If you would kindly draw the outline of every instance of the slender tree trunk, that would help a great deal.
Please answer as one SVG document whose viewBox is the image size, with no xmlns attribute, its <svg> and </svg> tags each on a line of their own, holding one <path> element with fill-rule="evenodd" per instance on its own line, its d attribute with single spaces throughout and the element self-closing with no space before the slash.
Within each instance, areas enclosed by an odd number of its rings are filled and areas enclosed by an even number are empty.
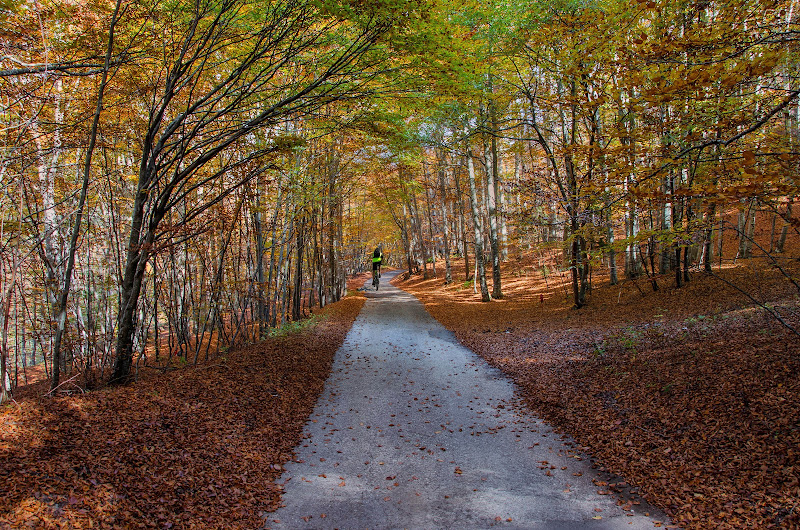
<svg viewBox="0 0 800 530">
<path fill-rule="evenodd" d="M 752 251 L 753 243 L 755 235 L 755 231 L 757 208 L 756 200 L 753 200 L 753 206 L 747 226 L 746 238 L 748 242 L 747 249 L 746 257 L 752 257 Z"/>
<path fill-rule="evenodd" d="M 496 299 L 502 299 L 500 260 L 500 255 L 497 220 L 498 216 L 497 203 L 497 194 L 499 186 L 499 180 L 497 143 L 495 132 L 497 128 L 494 104 L 490 104 L 489 109 L 490 120 L 492 124 L 492 133 L 490 142 L 491 160 L 491 170 L 487 171 L 486 192 L 488 200 L 488 212 L 490 243 L 492 262 L 492 276 L 493 282 L 492 297 Z"/>
<path fill-rule="evenodd" d="M 328 195 L 330 203 L 330 215 L 329 219 L 330 227 L 329 254 L 330 261 L 329 266 L 329 275 L 331 286 L 331 302 L 337 302 L 342 297 L 342 283 L 340 279 L 340 270 L 342 230 L 342 198 L 337 190 L 338 158 L 330 152 L 328 156 L 329 159 L 327 167 L 328 179 Z"/>
<path fill-rule="evenodd" d="M 684 283 L 689 283 L 690 279 L 689 270 L 689 266 L 692 259 L 691 257 L 696 249 L 696 245 L 687 240 L 686 246 L 685 244 L 682 266 L 682 271 Z M 688 200 L 685 210 L 687 218 L 686 223 L 687 227 L 691 226 L 692 218 L 691 208 Z M 679 262 L 677 266 L 681 267 L 681 262 Z"/>
<path fill-rule="evenodd" d="M 268 306 L 266 296 L 264 266 L 264 254 L 265 250 L 264 237 L 264 230 L 262 221 L 261 204 L 261 192 L 258 181 L 256 181 L 254 193 L 254 206 L 252 211 L 252 215 L 255 249 L 255 264 L 257 308 L 256 318 L 259 334 L 263 334 L 268 321 Z M 250 192 L 249 186 L 247 186 L 245 191 Z"/>
<path fill-rule="evenodd" d="M 780 235 L 776 244 L 776 251 L 779 253 L 784 253 L 785 244 L 787 237 L 790 224 L 789 220 L 791 219 L 792 213 L 792 199 L 787 204 L 786 209 L 786 213 L 784 217 L 784 223 L 781 229 Z"/>
<path fill-rule="evenodd" d="M 402 212 L 403 214 L 401 236 L 403 241 L 407 264 L 409 279 L 413 273 L 414 264 L 412 244 L 410 231 L 408 227 L 408 214 L 406 205 L 404 202 Z"/>
<path fill-rule="evenodd" d="M 2 311 L 2 320 L 3 326 L 0 338 L 0 406 L 10 399 L 10 386 L 7 382 L 11 381 L 7 371 L 8 361 L 8 333 L 10 316 L 11 300 L 16 280 L 16 269 L 12 273 L 12 278 L 4 300 L 0 298 L 0 311 Z"/>
<path fill-rule="evenodd" d="M 39 256 L 45 268 L 45 279 L 44 294 L 47 304 L 42 306 L 42 319 L 51 324 L 57 320 L 56 316 L 60 296 L 57 285 L 59 280 L 59 267 L 62 260 L 61 251 L 57 246 L 59 225 L 56 214 L 55 185 L 55 177 L 61 153 L 61 127 L 63 127 L 63 112 L 61 108 L 62 81 L 57 79 L 54 85 L 54 114 L 53 119 L 55 126 L 49 160 L 47 147 L 44 142 L 45 133 L 40 128 L 38 117 L 32 118 L 30 128 L 33 133 L 37 151 L 37 168 L 39 180 L 39 193 L 41 197 L 41 214 L 43 225 L 43 232 L 37 235 Z M 49 334 L 45 339 L 60 369 L 61 362 L 60 351 L 55 354 L 52 343 L 53 335 Z"/>
<path fill-rule="evenodd" d="M 435 199 L 435 193 L 433 193 L 433 189 L 430 185 L 427 164 L 423 163 L 424 169 L 424 186 L 425 200 L 427 212 L 429 241 L 432 266 L 432 274 L 434 278 L 438 277 L 436 269 L 436 261 L 437 249 L 436 238 L 434 234 L 433 209 L 431 202 Z M 431 195 L 432 193 L 434 196 L 432 199 Z"/>
<path fill-rule="evenodd" d="M 691 262 L 690 253 L 691 247 L 688 245 L 684 246 L 683 259 L 683 268 L 682 272 L 684 281 L 684 283 L 688 283 L 690 280 L 689 270 L 690 260 Z"/>
<path fill-rule="evenodd" d="M 716 217 L 716 208 L 714 204 L 711 204 L 706 214 L 706 228 L 704 232 L 703 249 L 703 267 L 705 273 L 712 273 L 713 247 L 713 227 Z"/>
<path fill-rule="evenodd" d="M 569 205 L 568 212 L 570 219 L 570 237 L 572 238 L 571 253 L 572 286 L 574 301 L 574 306 L 577 310 L 585 305 L 586 282 L 587 274 L 586 263 L 584 262 L 585 240 L 580 232 L 581 224 L 578 217 L 579 202 L 577 176 L 571 151 L 567 151 L 564 157 L 564 166 L 567 183 Z M 572 148 L 576 146 L 577 126 L 576 106 L 572 103 L 569 130 L 569 140 L 565 137 L 563 142 Z M 577 85 L 574 78 L 571 83 L 571 91 L 572 99 L 575 100 L 577 93 Z"/>
<path fill-rule="evenodd" d="M 116 346 L 116 354 L 111 377 L 111 383 L 124 383 L 129 380 L 133 357 L 133 337 L 135 330 L 135 314 L 141 289 L 147 256 L 146 250 L 136 250 L 139 245 L 138 240 L 138 235 L 141 229 L 143 213 L 143 205 L 146 199 L 140 191 L 135 199 L 134 208 L 134 221 L 130 239 L 130 245 L 122 283 L 120 307 Z M 143 247 L 153 242 L 149 237 L 142 246 Z"/>
<path fill-rule="evenodd" d="M 655 275 L 655 242 L 652 236 L 648 239 L 647 254 L 650 263 L 650 267 L 649 269 L 640 249 L 639 253 L 642 258 L 642 263 L 643 269 L 648 279 L 650 280 L 653 291 L 658 291 L 659 287 Z"/>
<path fill-rule="evenodd" d="M 579 297 L 582 303 L 585 304 L 587 293 L 591 289 L 590 276 L 590 262 L 588 256 L 588 242 L 582 235 L 579 239 L 580 247 L 580 290 Z"/>
<path fill-rule="evenodd" d="M 467 151 L 468 175 L 470 195 L 470 202 L 474 229 L 475 243 L 475 257 L 478 277 L 474 280 L 480 283 L 481 297 L 483 302 L 491 301 L 486 278 L 483 251 L 483 240 L 480 216 L 480 207 L 478 203 L 476 189 L 474 165 L 471 151 L 468 146 Z"/>
<path fill-rule="evenodd" d="M 59 297 L 56 314 L 57 328 L 54 340 L 53 353 L 53 369 L 51 383 L 51 390 L 55 390 L 59 385 L 61 362 L 61 348 L 66 325 L 66 316 L 69 294 L 75 263 L 75 255 L 80 234 L 84 207 L 87 199 L 91 168 L 91 161 L 97 138 L 100 117 L 103 107 L 103 97 L 108 78 L 110 63 L 114 40 L 114 33 L 121 4 L 121 0 L 117 0 L 110 24 L 110 30 L 103 71 L 99 88 L 95 110 L 89 133 L 89 143 L 85 155 L 83 167 L 83 181 L 75 220 L 73 224 L 63 284 Z"/>
<path fill-rule="evenodd" d="M 508 244 L 507 207 L 504 189 L 501 179 L 501 175 L 499 172 L 495 180 L 496 195 L 497 201 L 497 215 L 499 227 L 499 236 L 500 258 L 501 262 L 506 262 L 508 259 Z"/>
<path fill-rule="evenodd" d="M 450 249 L 449 212 L 445 181 L 446 177 L 446 173 L 443 165 L 444 161 L 440 161 L 440 166 L 438 170 L 438 174 L 440 194 L 441 213 L 443 222 L 443 233 L 445 261 L 445 283 L 448 284 L 452 282 L 452 275 L 450 257 L 451 252 Z"/>
<path fill-rule="evenodd" d="M 278 195 L 271 221 L 270 257 L 266 288 L 264 295 L 266 303 L 264 318 L 266 324 L 269 325 L 275 318 L 271 315 L 276 310 L 271 303 L 271 291 L 277 267 L 275 257 L 277 246 L 277 230 L 280 213 L 283 206 L 284 192 L 284 188 L 282 184 L 281 173 L 279 172 L 277 183 L 278 189 Z"/>
<path fill-rule="evenodd" d="M 302 293 L 302 280 L 303 250 L 305 245 L 304 236 L 306 222 L 304 217 L 300 219 L 299 224 L 296 230 L 296 261 L 294 285 L 293 295 L 292 316 L 292 321 L 299 321 L 302 317 L 301 311 Z"/>
<path fill-rule="evenodd" d="M 577 235 L 578 227 L 577 218 L 571 215 L 569 232 L 565 231 L 565 237 L 570 231 L 572 240 L 570 248 L 570 261 L 571 283 L 573 296 L 574 308 L 579 310 L 583 305 L 581 298 L 579 284 L 579 260 L 580 250 L 579 239 Z"/>
<path fill-rule="evenodd" d="M 614 248 L 614 230 L 612 220 L 612 215 L 610 205 L 608 205 L 606 215 L 607 219 L 606 232 L 607 237 L 609 268 L 611 285 L 616 285 L 618 282 L 618 277 L 616 259 L 616 252 Z"/>
<path fill-rule="evenodd" d="M 671 169 L 663 179 L 662 190 L 666 198 L 662 209 L 661 224 L 661 229 L 666 233 L 672 230 L 672 223 L 673 203 L 671 198 L 673 187 L 673 174 Z M 661 250 L 660 269 L 661 274 L 665 274 L 672 270 L 673 264 L 673 258 L 669 248 L 665 244 Z"/>
<path fill-rule="evenodd" d="M 639 232 L 639 221 L 636 201 L 631 199 L 629 192 L 632 185 L 634 176 L 628 173 L 624 182 L 624 191 L 628 197 L 625 212 L 626 237 L 630 240 L 625 253 L 625 275 L 629 278 L 636 278 L 640 272 L 639 260 L 637 255 L 638 247 L 635 240 Z M 631 168 L 635 167 L 636 163 L 635 144 L 633 137 L 633 130 L 635 126 L 633 110 L 628 100 L 627 111 L 620 106 L 619 113 L 620 122 L 625 123 L 624 136 L 620 139 L 622 144 L 627 148 L 626 157 Z"/>
<path fill-rule="evenodd" d="M 409 208 L 411 213 L 414 230 L 417 239 L 421 257 L 423 270 L 423 279 L 429 279 L 428 266 L 428 246 L 425 241 L 424 234 L 422 228 L 422 220 L 419 211 L 416 193 L 411 193 L 411 199 L 409 202 Z"/>
<path fill-rule="evenodd" d="M 674 261 L 673 259 L 674 266 L 675 284 L 676 288 L 681 288 L 683 284 L 683 277 L 681 267 L 681 249 L 682 241 L 679 240 L 678 231 L 680 229 L 682 216 L 678 211 L 680 200 L 675 198 L 672 203 L 672 215 L 675 241 L 673 245 Z M 674 193 L 674 179 L 671 179 L 672 192 Z"/>
<path fill-rule="evenodd" d="M 462 252 L 464 257 L 465 271 L 465 281 L 470 280 L 470 270 L 467 235 L 467 224 L 464 209 L 464 202 L 462 196 L 462 191 L 460 185 L 460 181 L 458 169 L 454 168 L 453 173 L 456 189 L 456 196 L 459 212 L 459 219 L 461 235 L 461 240 L 463 248 Z"/>
<path fill-rule="evenodd" d="M 755 203 L 755 199 L 751 199 L 748 203 L 747 208 L 740 214 L 739 225 L 739 247 L 736 259 L 746 259 L 751 257 L 752 237 L 754 233 L 756 212 Z"/>
</svg>

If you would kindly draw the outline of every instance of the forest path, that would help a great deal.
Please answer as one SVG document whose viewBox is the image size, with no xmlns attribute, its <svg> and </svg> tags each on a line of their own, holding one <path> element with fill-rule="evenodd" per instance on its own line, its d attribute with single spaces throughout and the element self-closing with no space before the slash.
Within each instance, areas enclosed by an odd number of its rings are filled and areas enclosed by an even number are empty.
<svg viewBox="0 0 800 530">
<path fill-rule="evenodd" d="M 516 401 L 513 383 L 455 340 L 454 336 L 433 319 L 413 296 L 389 284 L 390 274 L 385 274 L 378 293 L 368 287 L 368 299 L 335 358 L 332 372 L 307 426 L 295 461 L 286 465 L 283 508 L 267 516 L 266 528 L 485 528 L 572 529 L 653 528 L 656 520 L 643 514 L 657 512 L 643 505 L 626 512 L 616 505 L 616 496 L 599 494 L 593 479 L 600 480 L 586 458 Z"/>
</svg>

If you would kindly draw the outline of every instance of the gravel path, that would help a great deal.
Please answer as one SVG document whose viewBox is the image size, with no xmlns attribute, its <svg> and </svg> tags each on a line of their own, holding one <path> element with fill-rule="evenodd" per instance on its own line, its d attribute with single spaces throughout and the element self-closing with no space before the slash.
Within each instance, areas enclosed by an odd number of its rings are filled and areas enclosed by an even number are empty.
<svg viewBox="0 0 800 530">
<path fill-rule="evenodd" d="M 385 273 L 379 292 L 368 290 L 368 300 L 335 358 L 332 373 L 308 425 L 295 461 L 286 465 L 283 507 L 267 517 L 266 528 L 484 528 L 571 529 L 654 528 L 654 523 L 665 519 L 650 507 L 636 506 L 629 512 L 617 506 L 617 496 L 597 493 L 605 488 L 592 482 L 600 479 L 583 454 L 516 403 L 513 384 L 456 341 L 412 296 L 389 284 L 390 275 Z"/>
</svg>

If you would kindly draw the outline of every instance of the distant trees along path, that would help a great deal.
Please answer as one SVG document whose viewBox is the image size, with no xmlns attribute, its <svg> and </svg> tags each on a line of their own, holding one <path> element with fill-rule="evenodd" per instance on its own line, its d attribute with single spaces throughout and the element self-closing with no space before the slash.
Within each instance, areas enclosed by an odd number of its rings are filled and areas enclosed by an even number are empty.
<svg viewBox="0 0 800 530">
<path fill-rule="evenodd" d="M 541 2 L 347 2 L 203 0 L 193 3 L 90 4 L 57 1 L 1 2 L 0 75 L 2 146 L 0 150 L 0 400 L 43 370 L 55 388 L 83 373 L 82 385 L 130 380 L 144 364 L 160 366 L 179 357 L 190 364 L 263 335 L 345 295 L 347 274 L 362 270 L 374 245 L 384 241 L 389 264 L 454 281 L 473 281 L 480 300 L 502 298 L 501 267 L 514 267 L 522 252 L 540 262 L 532 272 L 559 283 L 580 309 L 593 279 L 646 277 L 654 289 L 668 281 L 680 286 L 698 272 L 757 255 L 783 266 L 787 238 L 797 236 L 798 144 L 797 9 L 787 0 L 760 2 Z M 450 259 L 466 259 L 470 278 L 451 278 Z M 738 252 L 724 256 L 720 243 L 724 234 L 736 234 Z M 770 231 L 768 248 L 753 242 L 757 230 Z"/>
</svg>

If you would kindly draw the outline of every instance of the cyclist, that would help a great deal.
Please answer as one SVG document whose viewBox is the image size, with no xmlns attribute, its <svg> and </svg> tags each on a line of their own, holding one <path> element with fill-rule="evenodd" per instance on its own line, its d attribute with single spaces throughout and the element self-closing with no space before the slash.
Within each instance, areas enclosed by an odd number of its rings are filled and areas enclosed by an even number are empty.
<svg viewBox="0 0 800 530">
<path fill-rule="evenodd" d="M 372 267 L 373 285 L 377 291 L 379 284 L 379 279 L 381 275 L 381 267 L 383 259 L 383 255 L 382 250 L 383 246 L 381 242 L 375 249 L 373 253 L 372 260 Z"/>
</svg>

